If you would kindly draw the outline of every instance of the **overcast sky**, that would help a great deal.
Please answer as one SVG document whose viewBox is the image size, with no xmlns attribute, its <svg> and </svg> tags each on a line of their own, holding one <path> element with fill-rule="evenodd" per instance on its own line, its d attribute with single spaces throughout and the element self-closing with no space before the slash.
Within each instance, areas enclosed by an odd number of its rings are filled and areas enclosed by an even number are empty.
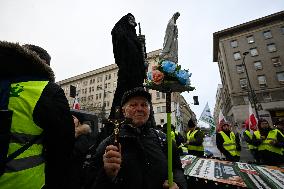
<svg viewBox="0 0 284 189">
<path fill-rule="evenodd" d="M 215 105 L 215 96 L 218 83 L 221 83 L 217 63 L 213 63 L 213 33 L 227 28 L 284 10 L 284 0 L 176 0 L 105 0 L 101 1 L 89 0 L 0 0 L 0 40 L 38 45 L 46 49 L 52 57 L 51 65 L 58 81 L 114 63 L 112 51 L 111 30 L 116 22 L 123 16 L 130 12 L 135 16 L 137 22 L 141 22 L 142 32 L 146 37 L 146 47 L 148 52 L 162 48 L 163 40 L 167 23 L 174 13 L 179 11 L 181 15 L 177 21 L 179 32 L 179 63 L 184 69 L 188 69 L 192 73 L 191 82 L 197 89 L 192 92 L 183 94 L 189 104 L 193 103 L 192 96 L 199 96 L 200 106 L 191 105 L 192 110 L 196 113 L 198 119 L 207 101 L 212 113 Z"/>
</svg>

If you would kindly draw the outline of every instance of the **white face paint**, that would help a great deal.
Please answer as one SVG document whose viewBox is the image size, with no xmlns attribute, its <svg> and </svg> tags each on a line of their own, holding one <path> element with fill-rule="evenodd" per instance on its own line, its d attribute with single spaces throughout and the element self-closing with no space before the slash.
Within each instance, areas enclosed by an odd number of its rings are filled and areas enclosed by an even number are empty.
<svg viewBox="0 0 284 189">
<path fill-rule="evenodd" d="M 129 16 L 128 20 L 129 24 L 135 27 L 137 24 L 135 21 L 135 18 L 133 16 Z"/>
</svg>

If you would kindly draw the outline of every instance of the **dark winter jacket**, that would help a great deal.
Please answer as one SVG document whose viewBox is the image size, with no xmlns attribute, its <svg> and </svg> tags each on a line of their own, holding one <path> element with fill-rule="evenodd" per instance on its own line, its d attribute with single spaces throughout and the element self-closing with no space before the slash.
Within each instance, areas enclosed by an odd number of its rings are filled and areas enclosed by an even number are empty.
<svg viewBox="0 0 284 189">
<path fill-rule="evenodd" d="M 15 80 L 16 82 L 34 80 L 44 80 L 49 82 L 44 89 L 33 111 L 33 119 L 36 124 L 43 129 L 44 134 L 43 139 L 44 152 L 46 163 L 45 171 L 46 175 L 46 188 L 50 188 L 55 189 L 60 188 L 64 188 L 63 183 L 68 180 L 65 177 L 68 166 L 68 162 L 74 145 L 74 125 L 72 117 L 70 113 L 68 103 L 63 90 L 58 85 L 54 83 L 54 74 L 50 67 L 46 64 L 33 52 L 29 51 L 18 44 L 4 42 L 0 42 L 0 71 L 1 69 L 0 79 L 6 79 Z"/>
<path fill-rule="evenodd" d="M 103 168 L 103 162 L 102 157 L 105 151 L 106 146 L 113 144 L 113 135 L 105 139 L 99 146 L 95 157 L 97 158 L 97 177 L 93 186 L 94 189 L 112 188 L 119 189 L 162 189 L 162 185 L 167 178 L 167 170 L 166 143 L 164 143 L 159 138 L 157 133 L 154 129 L 150 129 L 146 125 L 140 128 L 134 128 L 128 125 L 124 125 L 121 129 L 119 138 L 122 152 L 122 163 L 121 168 L 116 179 L 112 180 L 107 177 Z M 176 146 L 174 144 L 173 151 L 173 168 L 174 180 L 181 189 L 187 188 L 186 183 L 177 150 Z"/>
<path fill-rule="evenodd" d="M 216 138 L 216 144 L 219 151 L 225 156 L 228 161 L 239 161 L 240 157 L 238 156 L 233 156 L 226 150 L 225 150 L 223 146 L 224 140 L 221 134 L 219 133 L 217 133 Z M 235 134 L 236 146 L 236 148 L 239 152 L 241 149 L 239 135 L 237 134 Z M 228 136 L 230 136 L 230 132 L 232 131 L 226 132 L 224 130 L 224 133 Z"/>
<path fill-rule="evenodd" d="M 85 163 L 87 153 L 89 152 L 89 148 L 95 143 L 93 143 L 94 141 L 93 136 L 89 133 L 84 133 L 76 137 L 75 143 L 72 156 L 72 160 L 70 166 L 70 185 L 70 189 L 80 189 L 83 185 L 85 181 L 85 177 L 86 177 L 83 167 L 84 161 Z M 84 124 L 80 126 L 87 127 L 90 129 L 89 125 Z"/>
</svg>

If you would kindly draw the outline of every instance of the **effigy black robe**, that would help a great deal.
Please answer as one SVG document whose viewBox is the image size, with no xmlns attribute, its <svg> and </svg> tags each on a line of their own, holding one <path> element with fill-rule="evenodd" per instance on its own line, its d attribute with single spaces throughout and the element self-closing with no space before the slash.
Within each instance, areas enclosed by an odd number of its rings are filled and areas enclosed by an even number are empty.
<svg viewBox="0 0 284 189">
<path fill-rule="evenodd" d="M 113 52 L 116 64 L 117 64 L 119 69 L 118 72 L 117 87 L 115 92 L 113 101 L 111 111 L 109 118 L 114 118 L 114 110 L 116 106 L 120 106 L 121 98 L 125 92 L 136 87 L 142 87 L 144 80 L 146 77 L 146 67 L 144 63 L 142 48 L 141 44 L 136 34 L 135 26 L 129 24 L 129 17 L 135 17 L 129 13 L 124 16 L 117 22 L 112 30 L 111 35 L 112 33 Z"/>
</svg>

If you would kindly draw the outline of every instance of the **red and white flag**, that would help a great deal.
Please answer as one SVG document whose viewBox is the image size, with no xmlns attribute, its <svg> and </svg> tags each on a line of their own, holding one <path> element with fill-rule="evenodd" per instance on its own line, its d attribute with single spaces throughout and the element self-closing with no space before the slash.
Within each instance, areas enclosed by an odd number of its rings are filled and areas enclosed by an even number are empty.
<svg viewBox="0 0 284 189">
<path fill-rule="evenodd" d="M 226 122 L 225 118 L 221 110 L 220 110 L 218 118 L 218 124 L 216 128 L 216 132 L 222 131 L 221 130 L 221 125 L 225 122 Z"/>
<path fill-rule="evenodd" d="M 250 102 L 249 103 L 249 129 L 253 131 L 256 131 L 257 130 L 257 126 L 258 120 L 256 118 L 254 113 Z"/>
<path fill-rule="evenodd" d="M 80 110 L 80 103 L 79 105 L 78 99 L 79 98 L 75 97 L 73 107 L 71 108 L 75 109 Z"/>
</svg>

